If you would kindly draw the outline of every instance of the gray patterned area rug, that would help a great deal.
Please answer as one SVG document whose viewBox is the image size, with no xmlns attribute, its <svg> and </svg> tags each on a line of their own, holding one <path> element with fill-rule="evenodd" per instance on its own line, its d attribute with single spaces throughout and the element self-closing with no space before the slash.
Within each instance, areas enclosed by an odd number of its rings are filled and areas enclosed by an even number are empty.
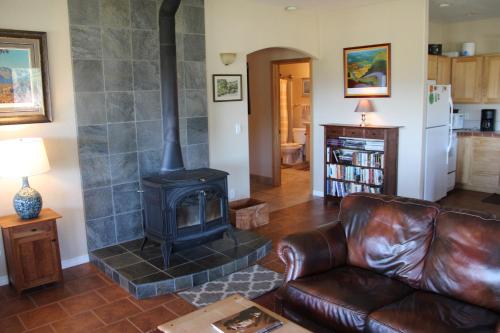
<svg viewBox="0 0 500 333">
<path fill-rule="evenodd" d="M 239 294 L 248 299 L 254 299 L 281 286 L 283 279 L 283 275 L 268 269 L 259 265 L 255 265 L 231 274 L 224 277 L 201 285 L 185 291 L 180 292 L 177 294 L 190 303 L 199 308 L 226 298 L 234 294 Z"/>
</svg>

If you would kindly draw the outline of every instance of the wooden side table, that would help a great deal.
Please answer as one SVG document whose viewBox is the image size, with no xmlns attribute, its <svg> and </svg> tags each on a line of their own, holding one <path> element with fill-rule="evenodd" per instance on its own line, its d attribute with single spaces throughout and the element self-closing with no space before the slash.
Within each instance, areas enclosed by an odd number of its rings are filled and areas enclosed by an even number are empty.
<svg viewBox="0 0 500 333">
<path fill-rule="evenodd" d="M 0 227 L 2 231 L 4 246 L 7 262 L 9 280 L 17 292 L 45 284 L 49 283 L 62 281 L 62 272 L 58 240 L 56 220 L 62 216 L 48 208 L 44 208 L 36 219 L 24 220 L 20 219 L 17 214 L 0 217 Z"/>
</svg>

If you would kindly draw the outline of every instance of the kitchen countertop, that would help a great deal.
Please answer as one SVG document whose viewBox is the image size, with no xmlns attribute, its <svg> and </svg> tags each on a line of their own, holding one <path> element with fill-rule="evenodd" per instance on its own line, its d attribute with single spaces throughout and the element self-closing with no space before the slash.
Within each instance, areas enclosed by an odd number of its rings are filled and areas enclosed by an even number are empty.
<svg viewBox="0 0 500 333">
<path fill-rule="evenodd" d="M 500 138 L 500 131 L 492 131 L 494 132 L 488 131 L 483 131 L 472 129 L 458 129 L 454 131 L 456 132 L 458 136 L 471 136 L 490 137 L 496 137 Z"/>
</svg>

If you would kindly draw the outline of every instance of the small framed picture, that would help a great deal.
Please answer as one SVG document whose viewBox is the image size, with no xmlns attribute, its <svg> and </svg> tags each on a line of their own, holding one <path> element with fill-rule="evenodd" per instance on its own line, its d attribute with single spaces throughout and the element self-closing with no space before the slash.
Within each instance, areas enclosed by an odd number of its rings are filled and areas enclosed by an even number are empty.
<svg viewBox="0 0 500 333">
<path fill-rule="evenodd" d="M 48 122 L 52 121 L 48 62 L 47 51 L 47 40 L 45 32 L 24 31 L 0 29 L 0 125 Z"/>
<path fill-rule="evenodd" d="M 242 75 L 238 74 L 213 74 L 213 102 L 242 101 Z"/>
<path fill-rule="evenodd" d="M 310 96 L 311 90 L 311 82 L 310 78 L 303 78 L 302 81 L 302 96 L 305 97 Z"/>
<path fill-rule="evenodd" d="M 388 43 L 356 47 L 344 48 L 344 95 L 346 98 L 367 97 L 390 97 L 391 93 L 391 44 Z"/>
</svg>

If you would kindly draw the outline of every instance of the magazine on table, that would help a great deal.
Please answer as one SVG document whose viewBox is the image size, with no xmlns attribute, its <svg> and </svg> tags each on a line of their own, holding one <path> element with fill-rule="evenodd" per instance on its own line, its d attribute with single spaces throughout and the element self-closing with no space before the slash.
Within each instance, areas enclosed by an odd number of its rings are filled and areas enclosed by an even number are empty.
<svg viewBox="0 0 500 333">
<path fill-rule="evenodd" d="M 256 307 L 257 306 L 253 306 L 240 312 L 222 319 L 216 322 L 212 323 L 212 327 L 218 332 L 223 333 L 264 333 L 269 332 L 283 325 L 281 321 Z"/>
</svg>

